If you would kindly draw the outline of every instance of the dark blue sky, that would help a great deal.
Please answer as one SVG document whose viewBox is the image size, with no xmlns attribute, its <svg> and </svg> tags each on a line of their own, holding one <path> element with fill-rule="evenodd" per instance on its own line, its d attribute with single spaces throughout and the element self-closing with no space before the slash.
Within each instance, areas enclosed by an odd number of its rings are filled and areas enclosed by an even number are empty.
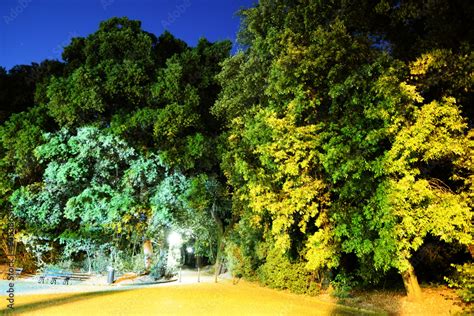
<svg viewBox="0 0 474 316">
<path fill-rule="evenodd" d="M 194 46 L 200 37 L 205 37 L 212 41 L 230 39 L 235 42 L 236 33 L 239 25 L 239 19 L 234 13 L 241 8 L 250 6 L 257 0 L 78 0 L 0 0 L 0 65 L 8 69 L 17 64 L 28 64 L 46 59 L 61 59 L 62 47 L 67 45 L 72 37 L 85 36 L 97 30 L 100 21 L 116 16 L 124 16 L 142 21 L 142 28 L 149 32 L 159 35 L 167 28 L 173 35 Z"/>
</svg>

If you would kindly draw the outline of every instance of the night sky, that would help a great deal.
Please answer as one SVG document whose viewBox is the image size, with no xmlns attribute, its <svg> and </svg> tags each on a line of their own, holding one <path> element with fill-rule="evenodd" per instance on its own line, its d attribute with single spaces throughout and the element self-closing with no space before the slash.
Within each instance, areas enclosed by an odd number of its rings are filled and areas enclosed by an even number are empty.
<svg viewBox="0 0 474 316">
<path fill-rule="evenodd" d="M 239 18 L 235 13 L 241 8 L 251 6 L 256 0 L 77 0 L 0 0 L 0 65 L 8 69 L 18 64 L 29 64 L 33 62 L 40 62 L 45 59 L 61 59 L 62 47 L 67 46 L 73 37 L 85 36 L 96 31 L 100 22 L 114 16 L 131 18 L 142 21 L 142 28 L 158 36 L 166 29 L 176 36 L 191 45 L 195 45 L 200 37 L 205 37 L 211 41 L 230 39 L 235 43 L 236 34 L 239 26 Z"/>
</svg>

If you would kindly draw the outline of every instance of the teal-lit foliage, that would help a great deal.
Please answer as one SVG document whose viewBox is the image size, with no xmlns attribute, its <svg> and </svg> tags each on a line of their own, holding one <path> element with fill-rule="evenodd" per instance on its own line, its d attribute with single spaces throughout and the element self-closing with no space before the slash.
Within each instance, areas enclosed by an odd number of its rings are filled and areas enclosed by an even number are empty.
<svg viewBox="0 0 474 316">
<path fill-rule="evenodd" d="M 40 181 L 27 185 L 22 186 L 13 193 L 10 199 L 14 214 L 25 221 L 27 226 L 38 235 L 46 238 L 50 241 L 57 241 L 63 243 L 81 240 L 85 243 L 95 242 L 99 243 L 107 241 L 113 234 L 111 227 L 115 221 L 119 221 L 131 204 L 126 194 L 121 193 L 120 181 L 129 161 L 133 159 L 136 153 L 123 142 L 111 135 L 92 127 L 85 127 L 77 130 L 76 135 L 64 129 L 59 132 L 46 135 L 44 144 L 36 148 L 35 156 L 45 167 L 43 175 Z M 78 246 L 77 251 L 84 250 Z"/>
<path fill-rule="evenodd" d="M 141 22 L 123 18 L 112 18 L 102 23 L 96 32 L 84 38 L 75 38 L 63 51 L 64 63 L 45 62 L 34 68 L 36 77 L 26 78 L 32 86 L 28 104 L 32 109 L 13 116 L 1 126 L 2 177 L 2 228 L 11 209 L 20 218 L 19 226 L 23 229 L 18 237 L 34 252 L 38 262 L 43 263 L 43 254 L 49 251 L 52 259 L 60 250 L 65 257 L 75 251 L 90 258 L 102 256 L 108 246 L 118 258 L 136 253 L 143 238 L 154 238 L 163 248 L 166 239 L 165 232 L 174 229 L 191 231 L 200 253 L 215 259 L 218 234 L 215 227 L 227 213 L 222 208 L 224 194 L 210 193 L 197 187 L 213 183 L 222 188 L 222 178 L 214 150 L 218 142 L 219 123 L 209 112 L 220 89 L 215 76 L 220 70 L 220 64 L 230 53 L 230 41 L 211 43 L 203 38 L 193 49 L 167 32 L 158 37 L 141 29 Z M 9 73 L 0 71 L 0 80 L 14 83 L 12 75 L 24 73 L 26 77 L 32 72 L 29 67 L 17 67 Z M 220 205 L 219 211 L 211 216 L 211 202 Z"/>
<path fill-rule="evenodd" d="M 54 241 L 64 246 L 63 255 L 85 252 L 88 257 L 96 257 L 102 245 L 106 243 L 117 251 L 126 250 L 135 243 L 139 244 L 142 237 L 154 238 L 164 231 L 175 230 L 189 231 L 199 236 L 201 243 L 215 240 L 213 222 L 203 208 L 207 205 L 193 207 L 191 200 L 200 197 L 192 189 L 194 180 L 186 178 L 182 173 L 172 170 L 164 164 L 162 158 L 157 154 L 150 154 L 146 157 L 140 155 L 125 142 L 107 130 L 102 130 L 95 127 L 81 127 L 74 132 L 64 129 L 56 133 L 46 135 L 45 144 L 36 148 L 35 153 L 38 160 L 46 167 L 41 181 L 17 189 L 10 198 L 14 214 L 25 221 L 27 228 L 44 237 L 48 242 Z"/>
</svg>

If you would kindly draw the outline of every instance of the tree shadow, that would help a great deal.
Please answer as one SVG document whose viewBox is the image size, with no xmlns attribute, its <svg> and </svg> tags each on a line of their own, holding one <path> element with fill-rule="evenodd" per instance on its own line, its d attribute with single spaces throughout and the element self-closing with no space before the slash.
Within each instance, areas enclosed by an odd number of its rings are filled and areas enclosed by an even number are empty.
<svg viewBox="0 0 474 316">
<path fill-rule="evenodd" d="M 130 289 L 125 289 L 123 290 L 109 290 L 88 292 L 80 293 L 76 293 L 69 295 L 60 297 L 55 299 L 51 299 L 50 295 L 43 295 L 45 296 L 44 300 L 39 301 L 25 304 L 15 305 L 13 309 L 7 308 L 0 309 L 0 315 L 13 315 L 17 313 L 22 313 L 36 311 L 46 308 L 58 306 L 81 301 L 97 297 L 116 294 L 131 291 Z"/>
<path fill-rule="evenodd" d="M 398 315 L 401 305 L 401 299 L 406 295 L 404 291 L 392 288 L 388 290 L 384 289 L 360 290 L 346 297 L 340 297 L 336 300 L 338 305 L 346 306 L 357 311 L 354 313 L 350 312 L 346 314 L 344 313 L 339 314 L 337 313 L 333 315 Z"/>
<path fill-rule="evenodd" d="M 369 316 L 378 315 L 388 315 L 385 313 L 368 311 L 352 309 L 346 309 L 341 307 L 337 307 L 329 313 L 329 315 L 334 316 L 348 316 L 371 315 Z"/>
</svg>

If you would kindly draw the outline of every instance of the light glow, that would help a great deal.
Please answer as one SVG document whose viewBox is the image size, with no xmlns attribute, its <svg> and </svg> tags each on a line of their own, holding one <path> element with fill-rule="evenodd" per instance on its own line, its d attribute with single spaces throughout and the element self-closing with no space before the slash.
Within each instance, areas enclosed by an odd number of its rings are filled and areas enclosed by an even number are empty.
<svg viewBox="0 0 474 316">
<path fill-rule="evenodd" d="M 170 246 L 170 247 L 177 246 L 181 245 L 182 243 L 182 238 L 180 234 L 176 232 L 171 232 L 169 236 L 168 237 L 168 242 Z"/>
</svg>

